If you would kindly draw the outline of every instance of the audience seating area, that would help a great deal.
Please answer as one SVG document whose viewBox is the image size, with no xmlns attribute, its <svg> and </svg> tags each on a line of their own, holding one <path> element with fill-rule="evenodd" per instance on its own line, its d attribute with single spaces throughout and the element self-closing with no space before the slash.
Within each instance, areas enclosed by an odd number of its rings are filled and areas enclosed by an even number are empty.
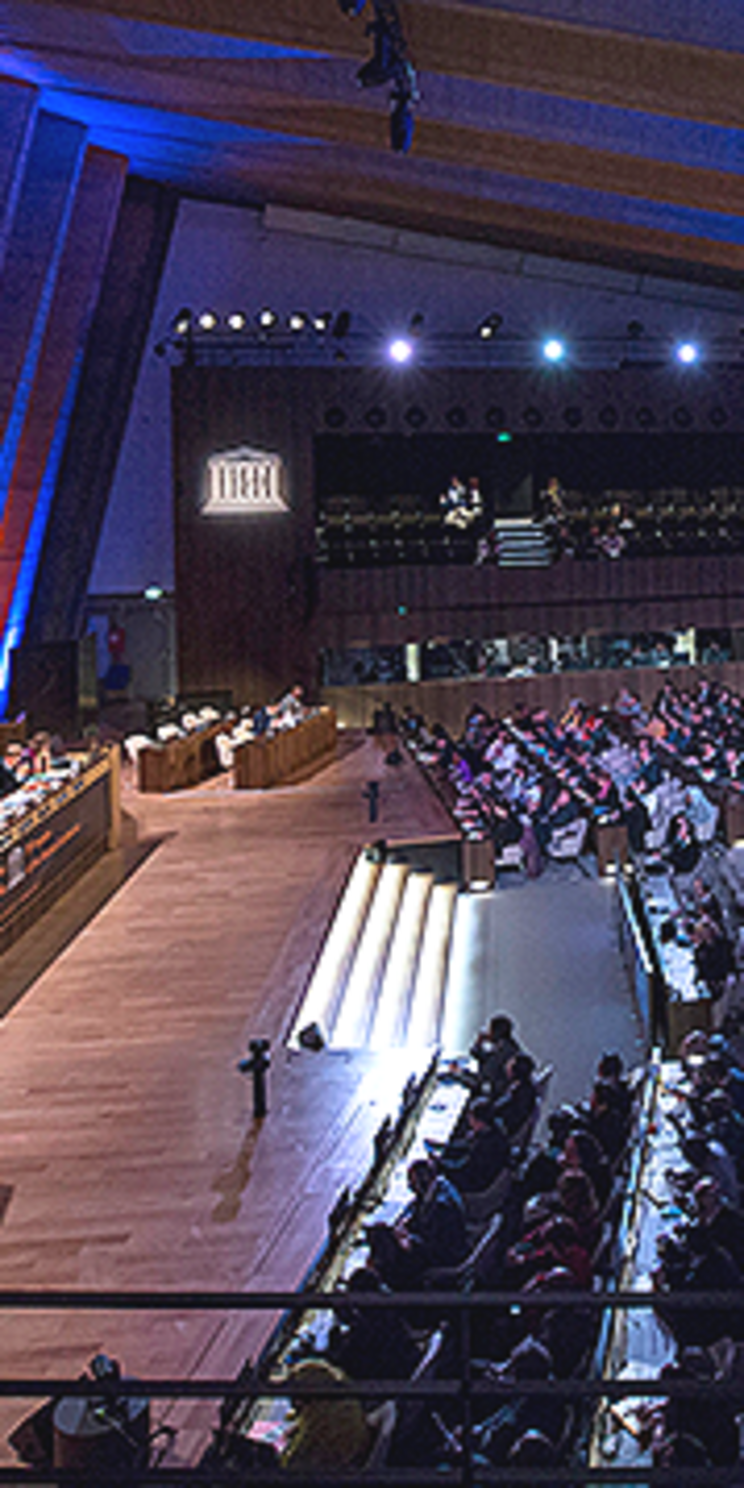
<svg viewBox="0 0 744 1488">
<path fill-rule="evenodd" d="M 744 489 L 726 486 L 702 493 L 679 487 L 644 491 L 609 490 L 595 493 L 550 488 L 539 498 L 533 522 L 546 541 L 535 548 L 534 565 L 564 557 L 592 561 L 697 554 L 720 554 L 744 551 Z M 424 508 L 419 497 L 401 495 L 383 511 L 373 510 L 358 496 L 336 497 L 319 516 L 316 528 L 317 562 L 330 567 L 394 566 L 400 564 L 463 564 L 501 561 L 503 538 L 496 520 L 491 527 L 482 512 L 463 531 L 449 525 L 442 510 Z"/>
<path fill-rule="evenodd" d="M 240 1437 L 257 1473 L 283 1463 L 317 1477 L 330 1470 L 428 1469 L 445 1475 L 469 1467 L 502 1468 L 585 1463 L 594 1411 L 581 1383 L 595 1378 L 606 1344 L 602 1308 L 575 1299 L 599 1300 L 619 1274 L 628 1185 L 638 1182 L 641 1118 L 646 1105 L 644 1073 L 629 1081 L 617 1056 L 603 1056 L 586 1099 L 548 1115 L 544 1140 L 535 1142 L 550 1087 L 551 1067 L 538 1068 L 521 1047 L 510 1020 L 497 1015 L 476 1042 L 468 1060 L 430 1069 L 403 1100 L 400 1117 L 382 1131 L 371 1174 L 330 1220 L 329 1244 L 255 1366 L 245 1365 L 248 1402 L 231 1415 L 226 1435 Z M 351 1400 L 362 1418 L 357 1433 L 335 1432 Z M 396 1397 L 395 1381 L 418 1383 L 417 1393 Z M 454 1296 L 471 1304 L 466 1334 Z M 489 1149 L 492 1176 L 480 1158 Z"/>
</svg>

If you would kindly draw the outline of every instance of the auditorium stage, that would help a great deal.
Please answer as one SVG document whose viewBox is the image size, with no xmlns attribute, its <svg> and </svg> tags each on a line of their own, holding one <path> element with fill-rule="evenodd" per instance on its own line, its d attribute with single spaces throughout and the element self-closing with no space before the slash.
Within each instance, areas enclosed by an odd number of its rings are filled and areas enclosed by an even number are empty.
<svg viewBox="0 0 744 1488">
<path fill-rule="evenodd" d="M 446 814 L 412 764 L 387 768 L 373 739 L 345 740 L 335 763 L 301 786 L 254 794 L 231 792 L 221 777 L 190 793 L 157 798 L 126 791 L 123 807 L 139 831 L 139 864 L 79 931 L 70 923 L 67 945 L 11 1010 L 2 1025 L 0 1068 L 3 1090 L 0 1184 L 12 1188 L 0 1227 L 0 1287 L 255 1290 L 296 1287 L 324 1239 L 327 1213 L 348 1181 L 356 1182 L 369 1164 L 373 1132 L 394 1111 L 412 1063 L 411 1054 L 287 1053 L 282 1044 L 321 942 L 323 931 L 357 849 L 373 835 L 400 839 L 442 835 L 451 829 Z M 231 1376 L 256 1348 L 270 1321 L 241 1316 L 166 1314 L 151 1316 L 16 1314 L 0 1330 L 0 1375 L 76 1376 L 100 1348 L 123 1360 L 129 1373 L 150 1376 Z M 596 1004 L 591 1053 L 611 1010 L 612 1041 L 632 1055 L 635 1031 L 629 1000 L 619 985 L 608 888 L 570 869 L 484 897 L 485 947 L 511 934 L 515 943 L 494 981 L 481 951 L 474 960 L 480 991 L 475 1021 L 488 1011 L 491 996 L 519 1015 L 531 969 L 539 968 L 542 987 L 551 984 L 561 947 L 537 954 L 529 939 L 551 922 L 563 925 L 574 888 L 602 941 L 592 946 L 586 997 Z M 250 1037 L 272 1040 L 268 1117 L 260 1127 L 253 1121 L 250 1082 L 235 1069 Z M 572 1024 L 557 993 L 548 1006 L 533 1004 L 523 1034 L 541 1059 Z M 215 1413 L 208 1407 L 179 1410 L 180 1449 L 187 1461 Z M 559 992 L 574 999 L 579 974 L 568 928 L 563 930 L 567 967 Z M 381 820 L 370 830 L 362 790 L 373 777 L 381 782 Z M 27 1407 L 6 1400 L 0 1408 L 0 1437 Z M 71 920 L 86 900 L 67 899 Z"/>
<path fill-rule="evenodd" d="M 371 834 L 363 792 L 367 780 L 380 779 L 381 815 L 374 836 L 423 837 L 448 831 L 449 821 L 412 764 L 388 769 L 375 742 L 361 737 L 343 744 L 338 761 L 301 786 L 253 794 L 228 790 L 222 777 L 198 790 L 162 798 L 125 793 L 124 812 L 137 823 L 140 849 L 152 849 L 76 936 L 74 922 L 58 929 L 64 949 L 15 1004 L 1 1025 L 0 1066 L 3 1093 L 0 1183 L 11 1189 L 0 1231 L 0 1286 L 198 1289 L 294 1288 L 323 1240 L 326 1216 L 344 1184 L 368 1166 L 373 1131 L 396 1103 L 411 1061 L 380 1068 L 365 1055 L 284 1055 L 281 1044 L 352 858 Z M 255 1326 L 216 1316 L 139 1318 L 16 1314 L 0 1328 L 0 1375 L 76 1375 L 102 1347 L 142 1376 L 234 1373 L 255 1341 Z M 251 1036 L 271 1038 L 270 1113 L 260 1132 L 253 1123 L 249 1081 L 235 1067 Z M 85 916 L 98 901 L 91 874 L 87 885 L 64 902 L 61 914 Z M 47 927 L 17 950 L 13 968 L 48 956 Z M 25 1409 L 4 1401 L 0 1410 L 0 1436 Z"/>
</svg>

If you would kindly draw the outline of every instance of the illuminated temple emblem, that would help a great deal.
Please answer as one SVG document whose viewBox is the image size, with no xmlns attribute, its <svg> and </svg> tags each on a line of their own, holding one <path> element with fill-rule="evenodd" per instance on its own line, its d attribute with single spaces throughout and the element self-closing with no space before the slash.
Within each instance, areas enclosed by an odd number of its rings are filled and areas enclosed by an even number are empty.
<svg viewBox="0 0 744 1488">
<path fill-rule="evenodd" d="M 243 446 L 233 450 L 213 455 L 207 461 L 202 512 L 208 515 L 226 514 L 233 515 L 287 510 L 285 468 L 280 455 Z"/>
</svg>

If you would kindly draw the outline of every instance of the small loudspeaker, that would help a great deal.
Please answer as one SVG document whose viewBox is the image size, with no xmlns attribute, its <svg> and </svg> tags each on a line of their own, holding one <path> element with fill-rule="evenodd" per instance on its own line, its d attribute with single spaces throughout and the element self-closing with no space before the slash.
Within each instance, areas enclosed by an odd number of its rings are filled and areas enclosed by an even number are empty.
<svg viewBox="0 0 744 1488">
<path fill-rule="evenodd" d="M 317 1022 L 314 1022 L 309 1024 L 301 1030 L 298 1036 L 298 1041 L 301 1047 L 316 1052 L 320 1052 L 325 1046 L 325 1041 L 321 1029 Z"/>
</svg>

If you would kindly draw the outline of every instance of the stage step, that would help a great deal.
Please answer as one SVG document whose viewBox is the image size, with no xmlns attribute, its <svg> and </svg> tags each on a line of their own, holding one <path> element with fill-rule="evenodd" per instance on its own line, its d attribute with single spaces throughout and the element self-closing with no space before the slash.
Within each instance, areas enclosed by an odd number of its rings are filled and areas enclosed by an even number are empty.
<svg viewBox="0 0 744 1488">
<path fill-rule="evenodd" d="M 436 883 L 432 871 L 414 869 L 406 862 L 373 863 L 362 852 L 353 869 L 289 1039 L 290 1047 L 302 1047 L 301 1033 L 317 1025 L 323 1044 L 334 1049 L 368 1048 L 378 1050 L 406 1047 L 424 1048 L 439 1042 L 457 885 L 448 881 Z"/>
<path fill-rule="evenodd" d="M 349 1048 L 365 1047 L 391 942 L 409 869 L 406 864 L 386 863 L 382 869 L 347 981 L 339 1011 L 330 1033 L 331 1047 Z"/>
<path fill-rule="evenodd" d="M 373 1023 L 369 1044 L 372 1049 L 379 1050 L 401 1046 L 404 1041 L 405 1027 L 431 892 L 434 882 L 433 873 L 409 872 L 407 880 Z"/>
<path fill-rule="evenodd" d="M 532 568 L 549 566 L 553 560 L 550 544 L 541 525 L 531 518 L 499 519 L 494 520 L 493 528 L 496 539 L 497 562 L 500 567 L 523 567 Z"/>
<path fill-rule="evenodd" d="M 457 884 L 444 882 L 434 885 L 431 891 L 405 1037 L 407 1047 L 419 1047 L 433 1045 L 438 1042 L 448 963 L 450 939 L 457 893 Z"/>
<path fill-rule="evenodd" d="M 376 888 L 381 869 L 380 863 L 369 859 L 363 851 L 357 859 L 338 906 L 300 1010 L 288 1040 L 290 1046 L 298 1048 L 300 1031 L 316 1024 L 325 1042 L 336 1016 L 356 950 Z"/>
</svg>

